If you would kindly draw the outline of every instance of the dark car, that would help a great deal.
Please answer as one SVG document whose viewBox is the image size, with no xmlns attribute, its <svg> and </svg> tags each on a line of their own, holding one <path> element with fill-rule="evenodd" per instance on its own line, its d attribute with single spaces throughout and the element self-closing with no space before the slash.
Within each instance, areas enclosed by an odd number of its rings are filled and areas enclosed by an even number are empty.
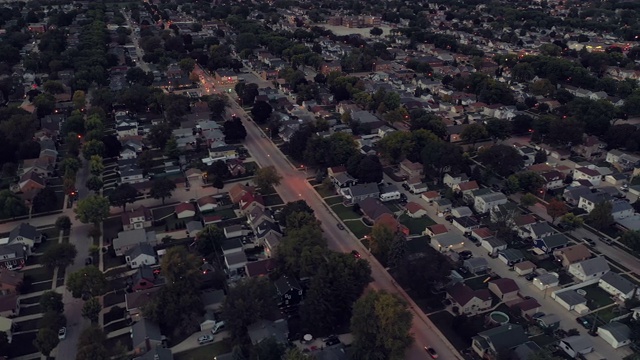
<svg viewBox="0 0 640 360">
<path fill-rule="evenodd" d="M 468 250 L 466 250 L 459 253 L 459 255 L 460 259 L 465 260 L 472 258 L 473 256 L 472 252 Z"/>
<path fill-rule="evenodd" d="M 409 191 L 410 189 L 409 185 L 405 183 L 403 183 L 402 186 L 405 190 Z"/>
<path fill-rule="evenodd" d="M 608 245 L 612 245 L 613 244 L 613 240 L 612 240 L 608 238 L 602 237 L 598 239 Z"/>
<path fill-rule="evenodd" d="M 361 258 L 361 256 L 359 252 L 355 250 L 352 250 L 351 253 L 355 258 Z"/>
<path fill-rule="evenodd" d="M 584 237 L 586 238 L 582 238 L 582 241 L 589 246 L 596 246 L 595 241 L 594 241 L 591 239 Z"/>
<path fill-rule="evenodd" d="M 337 223 L 337 227 L 341 230 L 344 230 L 345 229 L 343 225 L 341 223 Z"/>
<path fill-rule="evenodd" d="M 436 359 L 438 358 L 438 354 L 437 353 L 433 348 L 425 346 L 424 349 L 430 356 L 432 359 Z"/>
<path fill-rule="evenodd" d="M 533 281 L 533 279 L 538 275 L 535 273 L 531 273 L 527 275 L 526 274 L 525 279 L 529 281 Z"/>
<path fill-rule="evenodd" d="M 333 337 L 328 339 L 325 341 L 325 346 L 330 346 L 335 345 L 340 343 L 340 341 L 337 337 Z"/>
<path fill-rule="evenodd" d="M 87 257 L 85 261 L 85 265 L 87 266 L 92 264 L 93 260 L 93 258 L 91 257 Z"/>
</svg>

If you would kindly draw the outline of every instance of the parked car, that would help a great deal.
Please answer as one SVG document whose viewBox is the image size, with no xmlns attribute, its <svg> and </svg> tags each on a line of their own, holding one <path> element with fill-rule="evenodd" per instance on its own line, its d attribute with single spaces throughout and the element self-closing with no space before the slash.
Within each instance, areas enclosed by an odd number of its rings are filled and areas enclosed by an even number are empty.
<svg viewBox="0 0 640 360">
<path fill-rule="evenodd" d="M 356 250 L 352 250 L 351 253 L 355 258 L 361 258 L 361 257 L 360 253 Z"/>
<path fill-rule="evenodd" d="M 432 359 L 436 359 L 438 358 L 438 354 L 437 353 L 433 348 L 425 346 L 424 348 L 427 353 L 429 354 Z"/>
<path fill-rule="evenodd" d="M 202 335 L 204 336 L 200 336 L 197 340 L 199 345 L 207 344 L 208 343 L 213 342 L 214 338 L 214 336 L 212 335 Z"/>
<path fill-rule="evenodd" d="M 85 261 L 85 265 L 87 266 L 92 264 L 93 260 L 92 257 L 87 257 Z"/>
<path fill-rule="evenodd" d="M 66 338 L 67 328 L 65 327 L 63 327 L 59 329 L 58 336 L 59 340 L 64 340 Z"/>
<path fill-rule="evenodd" d="M 598 239 L 608 245 L 612 245 L 613 244 L 613 240 L 612 240 L 608 238 L 602 237 Z"/>
<path fill-rule="evenodd" d="M 531 273 L 526 275 L 525 278 L 525 279 L 529 281 L 533 281 L 533 279 L 538 275 L 534 272 Z"/>
<path fill-rule="evenodd" d="M 409 185 L 405 183 L 403 183 L 402 186 L 405 190 L 409 191 L 410 189 Z"/>
<path fill-rule="evenodd" d="M 215 334 L 221 331 L 225 328 L 225 322 L 223 321 L 220 321 L 216 322 L 211 330 L 211 334 Z"/>
<path fill-rule="evenodd" d="M 468 250 L 466 250 L 459 253 L 459 256 L 461 260 L 466 260 L 472 258 L 473 256 L 472 252 Z"/>
<path fill-rule="evenodd" d="M 591 239 L 584 237 L 586 238 L 582 238 L 582 240 L 586 245 L 594 247 L 595 245 L 596 247 L 596 242 Z"/>
<path fill-rule="evenodd" d="M 345 229 L 343 225 L 341 224 L 343 223 L 337 223 L 337 227 L 341 230 L 344 230 Z"/>
</svg>

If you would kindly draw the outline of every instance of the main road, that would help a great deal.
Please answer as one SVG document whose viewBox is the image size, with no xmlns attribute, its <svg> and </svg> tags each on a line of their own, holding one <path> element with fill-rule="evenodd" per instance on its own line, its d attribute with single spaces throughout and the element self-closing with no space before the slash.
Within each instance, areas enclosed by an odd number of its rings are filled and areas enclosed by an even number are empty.
<svg viewBox="0 0 640 360">
<path fill-rule="evenodd" d="M 430 346 L 436 349 L 443 359 L 461 359 L 459 354 L 413 301 L 404 292 L 401 288 L 397 287 L 393 279 L 374 257 L 369 255 L 368 251 L 355 236 L 345 230 L 340 230 L 337 226 L 338 221 L 306 179 L 306 173 L 300 169 L 295 168 L 254 122 L 250 121 L 246 113 L 235 101 L 231 101 L 227 117 L 232 113 L 240 116 L 247 130 L 247 137 L 244 145 L 261 167 L 274 166 L 282 177 L 281 184 L 275 188 L 284 202 L 303 200 L 312 208 L 317 219 L 322 223 L 322 227 L 330 248 L 343 252 L 349 252 L 354 249 L 358 249 L 370 261 L 373 281 L 371 287 L 377 290 L 385 290 L 391 293 L 395 293 L 406 299 L 411 309 L 414 319 L 411 330 L 415 340 L 411 348 L 407 351 L 406 359 L 424 359 L 426 355 L 423 346 Z M 213 81 L 209 76 L 205 74 L 207 82 L 211 85 Z"/>
</svg>

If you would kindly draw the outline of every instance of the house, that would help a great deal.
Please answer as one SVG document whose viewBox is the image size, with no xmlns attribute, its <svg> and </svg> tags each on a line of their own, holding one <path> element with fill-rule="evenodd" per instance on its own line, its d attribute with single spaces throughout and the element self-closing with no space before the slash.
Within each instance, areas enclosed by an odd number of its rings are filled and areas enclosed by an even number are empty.
<svg viewBox="0 0 640 360">
<path fill-rule="evenodd" d="M 380 200 L 370 197 L 363 200 L 358 203 L 360 210 L 365 218 L 371 222 L 375 222 L 378 218 L 384 214 L 393 214 Z"/>
<path fill-rule="evenodd" d="M 423 173 L 423 166 L 422 164 L 417 162 L 413 162 L 407 159 L 404 159 L 400 164 L 400 170 L 406 174 L 408 178 L 413 178 L 420 177 Z"/>
<path fill-rule="evenodd" d="M 334 185 L 340 188 L 351 186 L 356 184 L 358 181 L 349 174 L 344 166 L 339 166 L 333 167 L 328 168 L 328 176 L 331 180 Z"/>
<path fill-rule="evenodd" d="M 514 265 L 514 269 L 516 273 L 520 276 L 523 276 L 531 273 L 536 270 L 536 265 L 532 262 L 527 260 L 516 264 Z"/>
<path fill-rule="evenodd" d="M 236 252 L 230 254 L 224 255 L 224 259 L 225 265 L 228 271 L 232 275 L 236 275 L 238 272 L 238 270 L 244 268 L 248 261 L 246 254 L 242 251 Z"/>
<path fill-rule="evenodd" d="M 617 168 L 621 171 L 627 171 L 633 169 L 637 165 L 640 160 L 640 158 L 636 156 L 624 153 L 616 149 L 614 149 L 609 151 L 606 155 L 605 161 L 611 164 Z"/>
<path fill-rule="evenodd" d="M 141 317 L 142 312 L 142 308 L 151 301 L 152 301 L 158 292 L 162 287 L 152 287 L 147 289 L 133 292 L 129 293 L 127 291 L 125 294 L 125 307 L 128 314 L 130 318 L 134 321 L 138 321 Z"/>
<path fill-rule="evenodd" d="M 544 329 L 549 329 L 554 330 L 560 327 L 560 317 L 554 314 L 548 314 L 537 318 L 536 321 L 538 325 L 539 326 Z"/>
<path fill-rule="evenodd" d="M 455 184 L 452 188 L 454 192 L 459 192 L 464 194 L 478 189 L 480 188 L 475 180 L 473 181 L 469 181 L 461 182 L 457 184 Z"/>
<path fill-rule="evenodd" d="M 588 300 L 574 290 L 558 290 L 560 291 L 555 291 L 550 295 L 557 302 L 566 309 L 570 311 L 573 310 L 580 314 L 590 311 L 586 305 Z"/>
<path fill-rule="evenodd" d="M 4 332 L 6 335 L 8 344 L 11 344 L 12 340 L 12 332 L 14 325 L 13 320 L 5 317 L 0 317 L 0 332 Z"/>
<path fill-rule="evenodd" d="M 453 188 L 454 185 L 464 181 L 468 181 L 468 177 L 467 175 L 463 173 L 455 175 L 452 175 L 448 173 L 446 173 L 443 178 L 443 183 L 448 186 L 448 187 Z"/>
<path fill-rule="evenodd" d="M 520 345 L 513 349 L 512 355 L 512 359 L 517 360 L 527 360 L 535 354 L 540 353 L 541 349 L 539 345 L 532 341 L 528 341 Z"/>
<path fill-rule="evenodd" d="M 507 249 L 500 251 L 498 254 L 498 258 L 502 261 L 509 266 L 513 266 L 519 262 L 524 261 L 525 257 L 520 250 L 514 249 Z"/>
<path fill-rule="evenodd" d="M 601 184 L 602 174 L 598 170 L 587 167 L 579 167 L 573 170 L 573 180 L 585 180 L 589 181 L 592 185 L 597 186 Z"/>
<path fill-rule="evenodd" d="M 193 185 L 194 184 L 201 184 L 202 182 L 202 178 L 203 174 L 202 171 L 196 168 L 191 168 L 187 170 L 186 169 L 185 174 L 188 183 Z"/>
<path fill-rule="evenodd" d="M 289 333 L 288 330 L 289 329 L 287 321 L 283 319 L 273 321 L 261 320 L 247 327 L 247 332 L 252 344 L 256 345 L 268 338 L 273 338 L 278 343 L 283 345 L 288 344 Z"/>
<path fill-rule="evenodd" d="M 564 186 L 564 178 L 560 172 L 556 170 L 540 174 L 545 181 L 544 189 L 548 190 L 552 190 L 560 188 Z"/>
<path fill-rule="evenodd" d="M 194 204 L 190 202 L 184 202 L 175 206 L 175 210 L 174 210 L 176 215 L 178 219 L 189 218 L 195 216 L 195 209 L 196 211 Z"/>
<path fill-rule="evenodd" d="M 0 316 L 8 318 L 12 318 L 18 316 L 20 312 L 20 300 L 18 294 L 9 294 L 0 296 Z"/>
<path fill-rule="evenodd" d="M 373 183 L 369 183 L 365 184 L 359 184 L 351 186 L 339 190 L 343 197 L 344 202 L 348 205 L 352 205 L 360 202 L 368 198 L 379 198 L 380 192 L 377 184 Z"/>
<path fill-rule="evenodd" d="M 265 205 L 263 197 L 260 194 L 246 193 L 240 200 L 239 204 L 241 212 L 246 215 L 252 211 L 255 207 L 265 208 Z"/>
<path fill-rule="evenodd" d="M 22 175 L 18 183 L 19 192 L 20 191 L 24 193 L 28 193 L 43 189 L 46 185 L 46 182 L 43 177 L 34 171 L 30 171 Z"/>
<path fill-rule="evenodd" d="M 283 236 L 279 233 L 274 231 L 268 233 L 262 238 L 261 242 L 264 247 L 265 254 L 270 258 L 275 256 L 277 253 L 277 249 Z"/>
<path fill-rule="evenodd" d="M 200 295 L 204 310 L 207 311 L 218 312 L 221 308 L 225 298 L 225 294 L 224 290 L 204 290 Z"/>
<path fill-rule="evenodd" d="M 413 218 L 419 218 L 423 217 L 427 215 L 427 211 L 422 206 L 415 202 L 408 202 L 405 207 L 406 209 L 407 215 Z"/>
<path fill-rule="evenodd" d="M 586 186 L 570 186 L 564 190 L 563 194 L 563 198 L 569 205 L 574 206 L 578 206 L 581 196 L 591 193 L 591 189 Z"/>
<path fill-rule="evenodd" d="M 453 306 L 458 307 L 459 313 L 464 314 L 474 315 L 490 308 L 491 306 L 492 299 L 491 295 L 487 289 L 474 290 L 463 283 L 458 283 L 447 289 L 447 298 L 451 300 Z"/>
<path fill-rule="evenodd" d="M 616 273 L 611 271 L 606 273 L 599 279 L 598 286 L 613 296 L 614 296 L 621 300 L 625 300 L 633 298 L 636 291 L 636 287 L 633 283 Z"/>
<path fill-rule="evenodd" d="M 265 259 L 247 263 L 245 266 L 245 273 L 247 277 L 253 277 L 266 276 L 277 267 L 276 266 L 275 259 L 271 258 L 267 258 L 269 259 Z"/>
<path fill-rule="evenodd" d="M 431 242 L 430 243 L 433 248 L 438 251 L 443 252 L 451 251 L 460 249 L 464 247 L 464 242 L 465 238 L 459 234 L 448 232 L 431 238 Z"/>
<path fill-rule="evenodd" d="M 509 301 L 514 300 L 518 298 L 519 288 L 514 279 L 504 278 L 493 280 L 488 283 L 488 290 L 497 296 L 500 300 L 505 301 Z"/>
<path fill-rule="evenodd" d="M 435 201 L 439 200 L 441 197 L 441 195 L 436 191 L 428 191 L 421 194 L 421 198 L 430 203 L 432 203 Z"/>
<path fill-rule="evenodd" d="M 416 178 L 411 178 L 405 181 L 405 184 L 409 187 L 409 191 L 413 194 L 420 194 L 425 192 L 429 189 L 428 188 L 427 184 L 422 181 L 419 177 L 414 177 Z"/>
<path fill-rule="evenodd" d="M 475 219 L 471 217 L 466 216 L 464 217 L 458 218 L 454 218 L 452 224 L 455 227 L 464 233 L 470 233 L 475 229 L 479 229 L 480 225 L 479 224 Z"/>
<path fill-rule="evenodd" d="M 590 353 L 594 350 L 592 341 L 588 337 L 580 335 L 576 335 L 565 338 L 560 341 L 558 345 L 569 357 L 573 358 Z"/>
<path fill-rule="evenodd" d="M 296 306 L 303 300 L 303 289 L 295 278 L 284 275 L 275 281 L 274 280 L 274 285 L 276 289 L 277 297 L 277 305 L 281 308 Z"/>
<path fill-rule="evenodd" d="M 229 189 L 229 196 L 231 200 L 232 203 L 237 204 L 239 203 L 243 196 L 247 193 L 252 193 L 255 191 L 254 187 L 249 186 L 238 183 L 234 185 Z"/>
<path fill-rule="evenodd" d="M 563 267 L 568 267 L 572 264 L 583 261 L 590 258 L 592 254 L 588 247 L 583 244 L 578 244 L 555 250 L 553 253 L 557 260 L 561 262 Z"/>
<path fill-rule="evenodd" d="M 268 236 L 272 233 L 276 233 L 281 235 L 281 232 L 279 227 L 278 224 L 268 220 L 266 220 L 256 226 L 255 231 L 255 235 L 257 239 L 261 241 L 263 239 Z"/>
<path fill-rule="evenodd" d="M 500 239 L 490 236 L 492 237 L 485 238 L 481 240 L 481 246 L 488 251 L 488 253 L 492 256 L 503 250 L 507 249 L 507 243 Z M 476 237 L 475 234 L 476 229 L 472 232 L 472 236 Z M 480 230 L 482 229 L 477 229 Z"/>
<path fill-rule="evenodd" d="M 476 274 L 488 270 L 489 266 L 488 262 L 485 258 L 481 257 L 476 257 L 478 258 L 471 258 L 463 261 L 463 267 L 470 271 L 471 273 Z"/>
<path fill-rule="evenodd" d="M 174 360 L 173 354 L 171 349 L 159 347 L 154 347 L 150 351 L 146 353 L 141 356 L 134 358 L 134 360 Z"/>
<path fill-rule="evenodd" d="M 628 202 L 624 200 L 618 201 L 612 201 L 612 207 L 611 214 L 614 220 L 618 221 L 627 218 L 631 217 L 635 214 L 635 210 L 632 205 Z"/>
<path fill-rule="evenodd" d="M 521 326 L 516 324 L 505 324 L 479 333 L 472 338 L 472 348 L 476 354 L 482 358 L 494 358 L 499 354 L 517 347 L 527 342 L 528 341 L 528 337 Z"/>
<path fill-rule="evenodd" d="M 42 242 L 43 236 L 35 227 L 27 223 L 22 223 L 17 226 L 13 228 L 9 234 L 9 244 L 22 244 L 26 246 L 30 252 L 36 244 L 40 244 Z"/>
<path fill-rule="evenodd" d="M 600 337 L 616 349 L 620 347 L 625 346 L 631 343 L 631 329 L 625 324 L 618 322 L 614 321 L 602 326 L 598 328 L 597 333 Z"/>
<path fill-rule="evenodd" d="M 473 216 L 473 212 L 469 207 L 465 206 L 461 206 L 461 207 L 452 208 L 451 211 L 451 215 L 458 218 Z"/>
<path fill-rule="evenodd" d="M 123 256 L 129 249 L 133 248 L 136 244 L 141 243 L 147 243 L 152 246 L 155 246 L 157 242 L 156 237 L 155 231 L 146 232 L 146 229 L 136 229 L 132 230 L 119 232 L 117 237 L 112 241 L 112 245 L 115 252 L 116 256 Z"/>
<path fill-rule="evenodd" d="M 250 232 L 246 225 L 240 224 L 234 224 L 236 225 L 232 225 L 224 227 L 223 230 L 224 234 L 227 239 L 235 238 L 245 236 Z"/>
<path fill-rule="evenodd" d="M 191 220 L 193 221 L 189 221 L 185 224 L 186 230 L 185 228 L 187 237 L 196 237 L 203 228 L 202 222 L 200 220 L 196 221 L 197 220 Z"/>
<path fill-rule="evenodd" d="M 220 243 L 220 247 L 223 253 L 223 255 L 227 255 L 240 252 L 243 252 L 243 245 L 241 240 L 237 238 L 226 240 L 225 240 Z"/>
<path fill-rule="evenodd" d="M 435 224 L 431 226 L 429 226 L 425 229 L 424 234 L 429 236 L 432 238 L 439 235 L 444 234 L 448 232 L 448 230 L 445 225 L 441 224 Z"/>
<path fill-rule="evenodd" d="M 131 326 L 131 335 L 133 346 L 133 352 L 137 355 L 141 355 L 153 350 L 154 348 L 161 347 L 163 338 L 158 324 L 145 318 L 143 318 Z"/>
<path fill-rule="evenodd" d="M 133 291 L 137 291 L 149 289 L 161 284 L 156 277 L 153 270 L 147 266 L 143 265 L 138 267 L 134 273 L 130 276 L 131 282 L 131 287 Z"/>
<path fill-rule="evenodd" d="M 255 208 L 251 210 L 247 216 L 247 221 L 251 227 L 254 231 L 256 227 L 265 220 L 273 222 L 275 221 L 270 210 L 259 207 L 255 207 Z"/>
<path fill-rule="evenodd" d="M 146 265 L 149 266 L 154 265 L 157 263 L 155 251 L 151 245 L 147 243 L 138 243 L 126 252 L 125 257 L 128 266 L 129 266 L 133 269 Z"/>
<path fill-rule="evenodd" d="M 201 213 L 211 211 L 218 207 L 218 203 L 216 199 L 212 196 L 205 196 L 203 197 L 202 197 L 197 200 L 197 204 L 198 208 Z"/>
<path fill-rule="evenodd" d="M 581 196 L 578 203 L 578 206 L 583 209 L 589 213 L 594 209 L 597 204 L 604 202 L 611 202 L 612 200 L 611 196 L 607 193 L 603 192 L 596 192 L 594 193 L 588 193 Z"/>
<path fill-rule="evenodd" d="M 539 290 L 544 291 L 548 289 L 559 285 L 559 276 L 555 273 L 545 273 L 535 277 L 532 282 L 534 286 L 536 286 Z"/>
<path fill-rule="evenodd" d="M 507 197 L 503 193 L 499 192 L 493 192 L 488 194 L 474 197 L 474 206 L 475 210 L 479 213 L 485 213 L 495 206 L 507 203 Z"/>
<path fill-rule="evenodd" d="M 24 273 L 10 270 L 4 268 L 0 270 L 0 292 L 2 295 L 13 294 L 17 294 L 24 280 Z"/>
<path fill-rule="evenodd" d="M 124 231 L 127 231 L 137 229 L 143 229 L 151 226 L 153 221 L 152 212 L 147 208 L 141 205 L 136 209 L 131 209 L 131 211 L 126 211 L 121 214 L 121 218 Z"/>
<path fill-rule="evenodd" d="M 436 209 L 438 212 L 443 213 L 448 212 L 450 211 L 452 207 L 452 201 L 446 198 L 442 198 L 435 201 Z"/>
<path fill-rule="evenodd" d="M 518 234 L 521 238 L 526 239 L 530 238 L 533 239 L 539 239 L 544 237 L 549 236 L 555 233 L 555 230 L 546 222 L 533 223 L 535 224 L 526 225 L 518 229 Z"/>
<path fill-rule="evenodd" d="M 579 280 L 584 281 L 595 279 L 599 279 L 601 277 L 610 270 L 608 263 L 604 257 L 599 256 L 597 257 L 591 258 L 577 263 L 571 264 L 568 269 L 568 272 Z"/>
<path fill-rule="evenodd" d="M 570 241 L 565 235 L 561 234 L 555 234 L 539 238 L 534 240 L 534 246 L 542 253 L 547 254 L 551 254 L 555 250 L 566 247 Z"/>
<path fill-rule="evenodd" d="M 529 298 L 521 301 L 515 301 L 511 303 L 510 308 L 513 311 L 518 310 L 521 316 L 524 318 L 530 317 L 539 312 L 541 306 L 537 300 L 533 298 Z M 513 300 L 521 299 L 519 297 Z"/>
<path fill-rule="evenodd" d="M 19 269 L 23 267 L 29 255 L 29 251 L 27 246 L 19 243 L 14 244 L 9 244 L 0 246 L 0 268 L 4 269 L 13 270 Z"/>
</svg>

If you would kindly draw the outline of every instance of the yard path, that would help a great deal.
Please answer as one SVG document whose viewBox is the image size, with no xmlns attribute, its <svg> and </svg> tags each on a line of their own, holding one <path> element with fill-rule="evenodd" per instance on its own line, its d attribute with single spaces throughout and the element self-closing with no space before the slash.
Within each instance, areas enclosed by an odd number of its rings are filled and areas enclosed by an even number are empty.
<svg viewBox="0 0 640 360">
<path fill-rule="evenodd" d="M 111 332 L 107 334 L 107 339 L 109 339 L 117 337 L 125 334 L 129 334 L 131 328 L 127 326 L 127 327 Z"/>
</svg>

